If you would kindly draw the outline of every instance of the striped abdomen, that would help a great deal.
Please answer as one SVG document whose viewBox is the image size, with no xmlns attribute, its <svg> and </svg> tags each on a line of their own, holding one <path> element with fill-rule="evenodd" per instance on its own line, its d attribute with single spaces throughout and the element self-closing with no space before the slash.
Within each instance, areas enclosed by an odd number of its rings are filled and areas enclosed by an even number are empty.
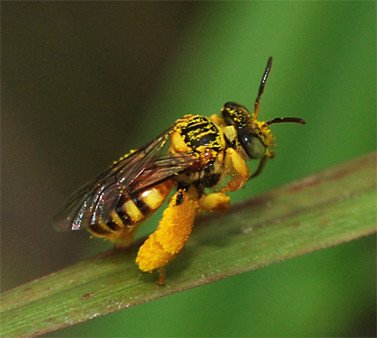
<svg viewBox="0 0 377 338">
<path fill-rule="evenodd" d="M 171 180 L 169 180 L 146 190 L 140 192 L 136 195 L 126 196 L 121 196 L 120 200 L 116 208 L 110 212 L 108 221 L 98 222 L 89 226 L 89 230 L 94 236 L 106 238 L 121 245 L 129 245 L 129 237 L 136 229 L 138 224 L 161 206 L 171 189 L 173 184 Z"/>
</svg>

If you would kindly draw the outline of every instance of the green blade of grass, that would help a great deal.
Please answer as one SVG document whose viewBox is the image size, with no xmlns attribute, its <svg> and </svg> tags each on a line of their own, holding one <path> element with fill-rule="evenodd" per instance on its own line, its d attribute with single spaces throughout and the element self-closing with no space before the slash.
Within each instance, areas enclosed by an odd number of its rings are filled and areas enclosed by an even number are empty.
<svg viewBox="0 0 377 338">
<path fill-rule="evenodd" d="M 6 292 L 1 297 L 1 336 L 33 336 L 49 332 L 164 296 L 226 277 L 357 238 L 376 232 L 376 154 L 374 153 L 272 191 L 232 208 L 228 212 L 208 215 L 198 220 L 194 231 L 184 251 L 168 268 L 166 287 L 159 287 L 154 282 L 157 275 L 140 273 L 134 263 L 137 250 L 136 245 L 127 251 L 110 251 L 86 260 Z"/>
</svg>

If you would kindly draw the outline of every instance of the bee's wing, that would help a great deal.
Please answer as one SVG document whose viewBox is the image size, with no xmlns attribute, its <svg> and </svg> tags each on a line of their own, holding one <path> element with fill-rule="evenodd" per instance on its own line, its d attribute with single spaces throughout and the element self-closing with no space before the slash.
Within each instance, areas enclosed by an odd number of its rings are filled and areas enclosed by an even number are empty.
<svg viewBox="0 0 377 338">
<path fill-rule="evenodd" d="M 134 174 L 130 176 L 127 180 L 123 182 L 123 186 L 119 191 L 111 187 L 100 198 L 104 201 L 98 204 L 95 217 L 92 218 L 94 223 L 96 219 L 100 219 L 104 222 L 110 219 L 110 212 L 119 204 L 120 196 L 137 196 L 142 191 L 144 191 L 175 176 L 179 174 L 194 164 L 193 157 L 187 154 L 181 155 L 169 155 L 162 157 L 156 157 L 162 153 L 155 151 L 157 156 L 153 156 L 146 160 L 142 160 L 143 163 L 135 163 L 139 168 L 132 170 Z M 118 184 L 124 178 L 121 176 L 116 183 Z M 133 167 L 134 163 L 129 165 Z"/>
<path fill-rule="evenodd" d="M 131 186 L 132 192 L 137 194 L 139 192 L 147 189 L 165 181 L 171 178 L 175 177 L 189 169 L 196 168 L 198 164 L 198 160 L 189 154 L 170 154 L 159 158 L 153 163 L 143 171 L 139 177 L 135 180 Z"/>
<path fill-rule="evenodd" d="M 160 154 L 173 128 L 169 128 L 148 144 L 115 163 L 90 182 L 86 184 L 71 195 L 63 207 L 57 214 L 54 219 L 57 229 L 68 229 L 77 230 L 88 226 L 95 223 L 100 220 L 105 222 L 109 217 L 109 212 L 116 207 L 121 196 L 133 193 L 136 188 L 140 190 L 152 185 L 167 179 L 171 177 L 182 164 L 178 165 L 179 160 L 170 161 L 171 167 L 168 169 L 168 164 Z M 148 184 L 142 183 L 145 178 Z"/>
</svg>

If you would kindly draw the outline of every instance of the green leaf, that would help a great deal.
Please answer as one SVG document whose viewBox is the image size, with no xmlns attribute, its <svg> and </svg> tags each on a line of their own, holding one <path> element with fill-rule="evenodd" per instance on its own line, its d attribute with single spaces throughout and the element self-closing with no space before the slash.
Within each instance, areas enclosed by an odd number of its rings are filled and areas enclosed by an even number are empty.
<svg viewBox="0 0 377 338">
<path fill-rule="evenodd" d="M 376 154 L 374 153 L 285 186 L 233 207 L 227 212 L 208 215 L 198 219 L 195 230 L 184 251 L 168 268 L 166 285 L 162 287 L 155 285 L 156 275 L 140 273 L 134 263 L 137 250 L 137 244 L 126 251 L 110 251 L 86 260 L 6 292 L 1 297 L 1 336 L 35 336 L 79 323 L 95 317 L 126 308 L 193 287 L 290 258 L 371 234 L 376 232 L 376 166 Z"/>
</svg>

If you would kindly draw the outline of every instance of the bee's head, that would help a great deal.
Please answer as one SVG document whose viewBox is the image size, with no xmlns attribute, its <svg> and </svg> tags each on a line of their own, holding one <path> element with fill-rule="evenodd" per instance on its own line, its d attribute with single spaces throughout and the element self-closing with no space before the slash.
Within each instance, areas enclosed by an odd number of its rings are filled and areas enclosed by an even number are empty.
<svg viewBox="0 0 377 338">
<path fill-rule="evenodd" d="M 257 110 L 252 114 L 243 106 L 233 102 L 227 102 L 222 109 L 222 115 L 226 124 L 234 127 L 237 133 L 237 137 L 238 141 L 250 159 L 261 159 L 265 157 L 270 158 L 274 156 L 274 150 L 275 140 L 269 128 L 272 123 L 292 122 L 304 124 L 303 119 L 289 117 L 281 118 L 277 118 L 266 122 L 257 120 L 258 111 Z"/>
<path fill-rule="evenodd" d="M 263 93 L 266 82 L 272 66 L 272 56 L 268 60 L 265 70 L 262 77 L 258 93 L 254 106 L 254 111 L 252 114 L 243 106 L 233 102 L 228 102 L 223 106 L 222 111 L 223 119 L 228 126 L 233 126 L 235 129 L 238 142 L 250 159 L 259 159 L 260 161 L 257 170 L 252 174 L 250 178 L 255 177 L 259 175 L 268 159 L 273 157 L 274 155 L 273 149 L 275 144 L 275 140 L 269 128 L 270 124 L 290 122 L 304 124 L 304 120 L 300 118 L 290 117 L 276 118 L 266 122 L 258 121 L 259 108 L 260 104 L 260 99 Z"/>
<path fill-rule="evenodd" d="M 274 138 L 269 129 L 266 123 L 257 121 L 252 116 L 246 107 L 233 102 L 227 102 L 222 109 L 222 115 L 226 124 L 235 128 L 238 141 L 250 159 L 260 159 L 265 156 L 272 157 L 273 155 L 273 148 L 275 143 Z"/>
</svg>

